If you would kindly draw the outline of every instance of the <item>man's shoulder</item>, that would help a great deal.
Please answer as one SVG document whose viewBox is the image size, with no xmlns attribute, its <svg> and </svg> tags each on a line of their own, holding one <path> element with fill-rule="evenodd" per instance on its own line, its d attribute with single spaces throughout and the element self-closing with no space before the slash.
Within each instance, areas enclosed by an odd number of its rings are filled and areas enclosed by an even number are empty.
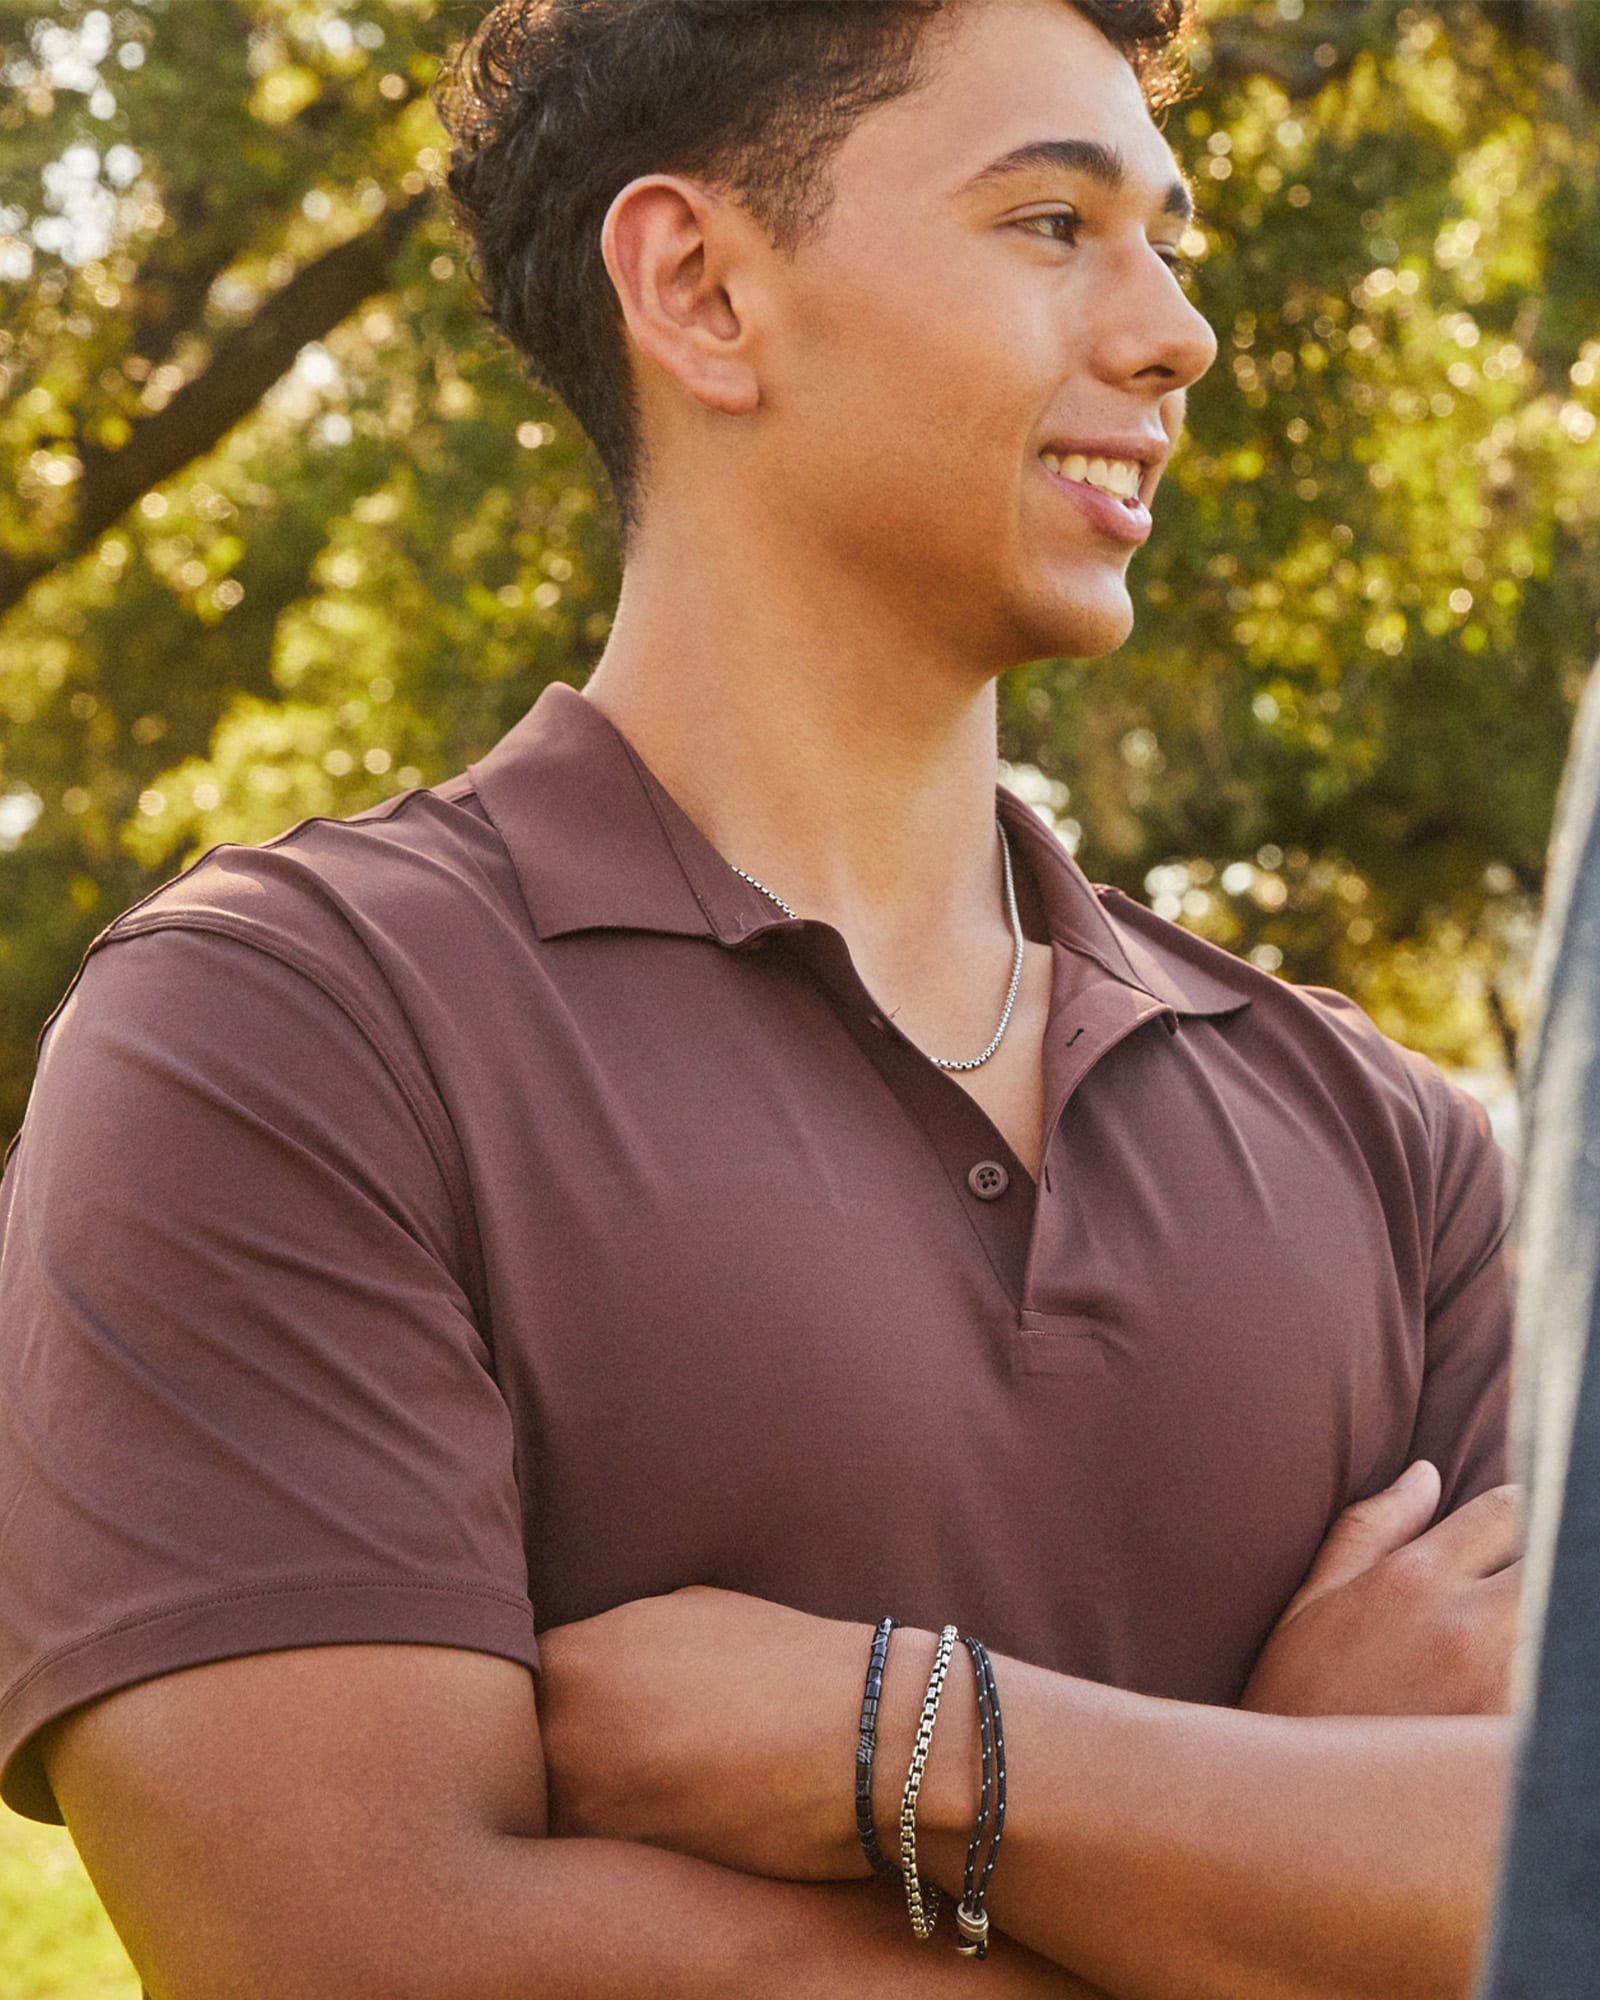
<svg viewBox="0 0 1600 2000">
<path fill-rule="evenodd" d="M 1201 979 L 1206 991 L 1234 997 L 1242 1008 L 1248 1002 L 1258 1021 L 1264 1016 L 1281 1030 L 1334 1035 L 1360 1050 L 1388 1052 L 1378 1058 L 1388 1066 L 1401 1052 L 1401 1045 L 1389 1038 L 1360 1004 L 1346 994 L 1330 987 L 1292 982 L 1161 915 L 1113 885 L 1095 884 L 1095 893 L 1120 940 L 1136 939 L 1139 947 L 1178 987 Z"/>
<path fill-rule="evenodd" d="M 110 1014 L 172 1004 L 187 1012 L 237 1009 L 239 1034 L 260 1036 L 271 1030 L 263 1006 L 295 1012 L 289 988 L 271 985 L 265 960 L 319 989 L 323 999 L 390 1052 L 428 1039 L 432 1012 L 460 1019 L 466 995 L 494 975 L 491 961 L 509 936 L 524 945 L 533 938 L 505 844 L 478 803 L 470 776 L 461 775 L 432 788 L 417 788 L 347 818 L 310 817 L 261 844 L 220 843 L 124 912 L 94 938 L 42 1031 L 39 1048 L 68 1017 L 89 1015 L 111 1028 Z M 106 967 L 121 968 L 108 985 Z"/>
<path fill-rule="evenodd" d="M 1445 1127 L 1467 1124 L 1489 1138 L 1489 1120 L 1478 1100 L 1451 1079 L 1432 1058 L 1388 1033 L 1365 1007 L 1347 993 L 1328 986 L 1290 981 L 1159 915 L 1119 890 L 1095 885 L 1104 909 L 1118 931 L 1136 937 L 1144 950 L 1180 980 L 1204 979 L 1206 990 L 1236 995 L 1249 1025 L 1240 1031 L 1253 1048 L 1285 1058 L 1287 1075 L 1301 1074 L 1309 1086 L 1326 1091 L 1330 1111 L 1348 1113 L 1358 1099 L 1411 1127 L 1433 1148 L 1445 1142 Z"/>
<path fill-rule="evenodd" d="M 475 921 L 520 905 L 516 878 L 499 835 L 478 803 L 470 776 L 463 774 L 432 788 L 416 788 L 349 817 L 313 816 L 258 844 L 223 842 L 202 853 L 173 878 L 122 913 L 97 937 L 91 951 L 122 940 L 172 930 L 199 931 L 231 937 L 306 970 L 345 967 L 358 978 L 363 964 L 431 945 L 435 950 Z"/>
</svg>

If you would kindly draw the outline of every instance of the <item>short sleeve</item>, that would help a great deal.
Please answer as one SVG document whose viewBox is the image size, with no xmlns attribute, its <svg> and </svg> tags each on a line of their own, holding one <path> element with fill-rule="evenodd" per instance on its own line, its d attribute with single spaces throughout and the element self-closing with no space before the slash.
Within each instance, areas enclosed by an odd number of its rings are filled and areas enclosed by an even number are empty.
<svg viewBox="0 0 1600 2000">
<path fill-rule="evenodd" d="M 1485 1107 L 1423 1056 L 1402 1051 L 1427 1129 L 1432 1181 L 1422 1211 L 1432 1219 L 1426 1295 L 1425 1371 L 1411 1455 L 1433 1460 L 1443 1477 L 1442 1512 L 1506 1480 L 1513 1315 L 1511 1282 L 1506 1249 L 1511 1207 L 1511 1163 L 1494 1137 Z"/>
<path fill-rule="evenodd" d="M 303 970 L 236 938 L 171 927 L 101 942 L 46 1032 L 33 1098 L 0 1188 L 0 1792 L 21 1813 L 59 1819 L 32 1742 L 43 1724 L 88 1700 L 138 1680 L 238 1654 L 336 1642 L 428 1643 L 484 1650 L 537 1666 L 509 1413 L 471 1303 L 470 1246 L 434 1116 L 419 1115 L 417 1082 L 348 1007 Z"/>
</svg>

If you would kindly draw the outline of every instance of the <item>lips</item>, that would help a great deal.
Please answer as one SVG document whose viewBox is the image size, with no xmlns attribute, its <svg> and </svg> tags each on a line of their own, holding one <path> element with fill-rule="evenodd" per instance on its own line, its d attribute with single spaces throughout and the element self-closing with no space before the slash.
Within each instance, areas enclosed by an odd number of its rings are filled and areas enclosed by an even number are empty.
<svg viewBox="0 0 1600 2000">
<path fill-rule="evenodd" d="M 1076 504 L 1092 526 L 1109 539 L 1130 546 L 1138 546 L 1148 539 L 1153 527 L 1152 516 L 1141 498 L 1124 499 L 1085 480 L 1070 478 L 1060 462 L 1054 470 L 1041 455 L 1041 463 L 1046 476 L 1059 493 Z"/>
</svg>

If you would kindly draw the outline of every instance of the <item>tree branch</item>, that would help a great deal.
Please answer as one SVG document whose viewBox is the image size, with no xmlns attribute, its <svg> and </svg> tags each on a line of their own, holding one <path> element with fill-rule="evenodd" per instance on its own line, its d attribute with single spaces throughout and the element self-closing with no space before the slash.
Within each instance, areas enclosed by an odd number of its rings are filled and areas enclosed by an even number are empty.
<svg viewBox="0 0 1600 2000">
<path fill-rule="evenodd" d="M 238 255 L 237 244 L 220 231 L 212 242 L 204 240 L 211 219 L 203 192 L 185 189 L 167 198 L 176 226 L 173 237 L 161 239 L 137 270 L 130 288 L 134 300 L 132 336 L 127 354 L 157 366 L 169 358 L 182 334 L 197 325 L 212 284 Z"/>
<path fill-rule="evenodd" d="M 1350 68 L 1360 47 L 1359 39 L 1345 44 L 1327 42 L 1338 51 L 1331 63 L 1318 63 L 1315 52 L 1325 39 L 1297 28 L 1291 36 L 1284 27 L 1236 16 L 1216 21 L 1195 53 L 1195 72 L 1207 81 L 1235 84 L 1260 75 L 1276 82 L 1294 102 L 1309 98 Z"/>
<path fill-rule="evenodd" d="M 38 577 L 80 555 L 142 495 L 216 447 L 231 428 L 250 413 L 307 342 L 321 338 L 371 295 L 388 288 L 391 269 L 399 250 L 432 197 L 428 189 L 391 209 L 370 229 L 334 247 L 306 265 L 268 301 L 250 323 L 220 339 L 205 370 L 176 392 L 163 409 L 137 421 L 126 444 L 117 450 L 84 452 L 75 516 L 57 546 L 22 558 L 0 550 L 0 617 L 16 603 Z"/>
</svg>

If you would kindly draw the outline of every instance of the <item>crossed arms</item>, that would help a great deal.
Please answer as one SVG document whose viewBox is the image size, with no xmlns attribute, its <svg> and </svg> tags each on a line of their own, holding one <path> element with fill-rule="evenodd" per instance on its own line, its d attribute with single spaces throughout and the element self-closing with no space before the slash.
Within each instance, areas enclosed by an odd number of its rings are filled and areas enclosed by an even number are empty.
<svg viewBox="0 0 1600 2000">
<path fill-rule="evenodd" d="M 1482 1497 L 1425 1534 L 1438 1491 L 1429 1479 L 1350 1510 L 1264 1652 L 1241 1711 L 1131 1696 L 997 1657 L 1012 1775 L 1006 1842 L 989 1900 L 1001 1936 L 981 1969 L 940 1942 L 918 1945 L 892 1892 L 868 1880 L 854 1833 L 848 1774 L 869 1629 L 721 1592 L 686 1590 L 544 1634 L 540 1704 L 524 1667 L 445 1647 L 339 1646 L 258 1655 L 168 1675 L 104 1698 L 59 1723 L 44 1748 L 48 1772 L 91 1873 L 155 2000 L 508 2000 L 547 1995 L 598 1999 L 970 1994 L 1132 2000 L 1457 2000 L 1467 1991 L 1491 1881 L 1508 1753 L 1507 1721 L 1503 1708 L 1516 1591 L 1514 1508 L 1504 1491 Z M 919 1848 L 933 1879 L 956 1890 L 977 1788 L 971 1684 L 952 1675 L 923 1794 Z M 934 1637 L 897 1633 L 880 1726 L 879 1828 L 887 1835 Z"/>
</svg>

